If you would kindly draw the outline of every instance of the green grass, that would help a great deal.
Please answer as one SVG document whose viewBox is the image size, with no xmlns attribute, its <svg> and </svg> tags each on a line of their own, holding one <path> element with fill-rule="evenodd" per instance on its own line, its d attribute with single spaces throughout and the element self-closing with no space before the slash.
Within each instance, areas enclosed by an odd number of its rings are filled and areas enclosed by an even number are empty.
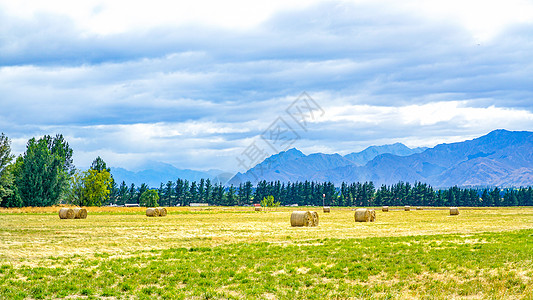
<svg viewBox="0 0 533 300">
<path fill-rule="evenodd" d="M 165 218 L 156 219 L 132 215 L 91 215 L 85 220 L 60 220 L 55 216 L 0 214 L 0 299 L 50 299 L 76 297 L 91 299 L 243 299 L 330 299 L 334 298 L 421 299 L 477 298 L 492 299 L 533 299 L 533 209 L 464 211 L 457 219 L 437 211 L 379 213 L 377 223 L 356 223 L 350 220 L 352 212 L 348 210 L 322 214 L 319 228 L 291 228 L 287 223 L 288 211 L 245 214 L 231 211 L 196 214 L 175 213 Z"/>
</svg>

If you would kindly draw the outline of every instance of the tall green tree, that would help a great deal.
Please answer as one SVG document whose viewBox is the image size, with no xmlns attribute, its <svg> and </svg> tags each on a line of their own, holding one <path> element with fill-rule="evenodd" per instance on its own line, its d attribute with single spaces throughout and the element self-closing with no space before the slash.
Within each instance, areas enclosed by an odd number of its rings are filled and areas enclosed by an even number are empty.
<svg viewBox="0 0 533 300">
<path fill-rule="evenodd" d="M 22 205 L 22 202 L 18 194 L 15 184 L 13 171 L 15 167 L 12 163 L 14 156 L 11 152 L 10 141 L 7 136 L 6 137 L 3 132 L 0 136 L 0 206 L 5 207 L 18 207 Z"/>
<path fill-rule="evenodd" d="M 204 197 L 205 203 L 211 203 L 212 201 L 212 185 L 210 179 L 206 179 L 205 184 L 204 193 Z"/>
<path fill-rule="evenodd" d="M 190 187 L 188 197 L 188 201 L 187 205 L 189 205 L 191 203 L 198 203 L 198 192 L 197 185 L 196 181 L 192 181 L 190 185 Z"/>
<path fill-rule="evenodd" d="M 248 181 L 244 183 L 240 183 L 238 190 L 238 205 L 241 205 L 250 204 L 252 200 L 253 188 L 253 184 L 249 181 Z"/>
<path fill-rule="evenodd" d="M 104 170 L 110 173 L 111 173 L 111 169 L 107 167 L 107 165 L 103 159 L 99 156 L 92 162 L 90 169 L 96 170 L 99 171 L 104 171 Z"/>
<path fill-rule="evenodd" d="M 146 190 L 141 194 L 140 199 L 140 203 L 139 201 L 140 206 L 149 207 L 154 207 L 158 206 L 159 195 L 158 194 L 157 190 L 151 189 L 147 190 Z"/>
<path fill-rule="evenodd" d="M 0 133 L 0 175 L 4 173 L 6 169 L 7 166 L 10 165 L 14 157 L 14 156 L 11 152 L 10 140 L 9 139 L 4 133 Z"/>
<path fill-rule="evenodd" d="M 112 190 L 114 182 L 108 168 L 105 166 L 105 162 L 99 157 L 94 160 L 90 168 L 84 172 L 77 172 L 71 176 L 70 183 L 71 184 L 70 191 L 70 202 L 77 205 L 84 206 L 100 206 L 109 201 L 109 196 Z M 118 193 L 118 187 L 117 189 L 117 195 Z"/>
<path fill-rule="evenodd" d="M 500 206 L 502 201 L 501 200 L 501 190 L 497 187 L 495 187 L 489 194 L 489 195 L 492 199 L 492 206 Z"/>
<path fill-rule="evenodd" d="M 112 183 L 110 193 L 106 202 L 106 203 L 111 204 L 117 204 L 119 200 L 119 188 L 117 183 L 113 178 L 112 174 L 111 173 Z"/>
<path fill-rule="evenodd" d="M 26 151 L 17 164 L 14 171 L 16 185 L 24 206 L 50 206 L 58 203 L 61 197 L 68 192 L 68 186 L 69 178 L 73 175 L 75 170 L 72 160 L 72 150 L 61 134 L 55 137 L 45 136 L 37 141 L 34 137 L 28 141 Z"/>
<path fill-rule="evenodd" d="M 140 203 L 140 198 L 145 191 L 149 190 L 149 186 L 145 183 L 142 183 L 140 186 L 138 191 L 137 194 L 136 202 L 134 203 Z"/>
<path fill-rule="evenodd" d="M 137 190 L 134 183 L 132 183 L 128 191 L 128 194 L 126 203 L 131 204 L 140 203 L 136 200 L 138 200 L 137 194 Z"/>
<path fill-rule="evenodd" d="M 89 169 L 88 171 L 84 172 L 82 179 L 82 185 L 83 185 L 81 201 L 78 205 L 85 206 L 100 206 L 104 204 L 110 193 L 113 181 L 110 174 L 107 170 L 99 171 L 93 169 Z"/>
<path fill-rule="evenodd" d="M 237 199 L 236 188 L 232 185 L 230 185 L 230 186 L 225 194 L 224 201 L 223 205 L 230 206 L 237 205 Z"/>
<path fill-rule="evenodd" d="M 84 173 L 80 171 L 76 171 L 70 178 L 69 183 L 70 185 L 68 198 L 70 203 L 76 205 L 80 205 L 83 201 L 83 195 L 84 185 L 83 181 Z"/>
<path fill-rule="evenodd" d="M 160 196 L 160 201 L 162 205 L 165 204 L 168 206 L 171 206 L 172 199 L 174 198 L 174 188 L 175 190 L 174 182 L 172 181 L 168 181 L 164 187 L 163 189 L 162 198 Z"/>
<path fill-rule="evenodd" d="M 117 203 L 115 204 L 121 205 L 125 205 L 123 204 L 127 203 L 128 197 L 128 187 L 125 182 L 123 180 L 118 189 L 118 196 Z"/>
</svg>

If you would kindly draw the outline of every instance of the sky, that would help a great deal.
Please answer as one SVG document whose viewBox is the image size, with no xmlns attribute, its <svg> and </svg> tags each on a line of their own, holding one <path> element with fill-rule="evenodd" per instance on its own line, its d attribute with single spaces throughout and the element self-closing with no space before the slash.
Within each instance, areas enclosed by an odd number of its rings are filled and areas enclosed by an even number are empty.
<svg viewBox="0 0 533 300">
<path fill-rule="evenodd" d="M 111 166 L 137 170 L 155 161 L 168 163 L 182 169 L 244 171 L 263 157 L 294 147 L 308 154 L 317 152 L 346 154 L 359 151 L 369 146 L 401 142 L 410 147 L 431 147 L 440 143 L 461 141 L 481 136 L 495 129 L 533 130 L 533 1 L 508 0 L 494 1 L 363 0 L 359 1 L 250 1 L 238 0 L 216 1 L 126 1 L 0 0 L 0 130 L 11 139 L 14 154 L 23 154 L 28 138 L 62 133 L 74 151 L 74 164 L 85 170 L 98 155 Z"/>
</svg>

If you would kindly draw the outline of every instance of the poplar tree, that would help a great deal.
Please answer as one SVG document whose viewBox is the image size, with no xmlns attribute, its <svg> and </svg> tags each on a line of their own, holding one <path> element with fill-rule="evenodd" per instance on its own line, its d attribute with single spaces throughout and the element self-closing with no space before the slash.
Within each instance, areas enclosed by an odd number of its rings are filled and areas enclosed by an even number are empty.
<svg viewBox="0 0 533 300">
<path fill-rule="evenodd" d="M 18 207 L 22 206 L 22 202 L 19 196 L 15 185 L 14 178 L 13 170 L 15 166 L 11 164 L 14 157 L 11 153 L 10 141 L 7 136 L 6 137 L 3 132 L 0 136 L 0 206 L 5 207 Z"/>
<path fill-rule="evenodd" d="M 73 151 L 64 139 L 62 135 L 57 135 L 53 138 L 47 135 L 37 140 L 33 138 L 28 141 L 26 152 L 17 161 L 14 171 L 16 185 L 24 206 L 50 206 L 58 203 L 61 197 L 68 192 L 68 183 L 75 170 L 73 163 L 72 156 Z"/>
</svg>

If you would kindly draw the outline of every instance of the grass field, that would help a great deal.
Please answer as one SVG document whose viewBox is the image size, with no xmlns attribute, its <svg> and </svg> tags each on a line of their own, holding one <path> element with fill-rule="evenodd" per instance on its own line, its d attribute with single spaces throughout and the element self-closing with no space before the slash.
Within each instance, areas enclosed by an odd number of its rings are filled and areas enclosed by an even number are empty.
<svg viewBox="0 0 533 300">
<path fill-rule="evenodd" d="M 218 299 L 222 298 L 303 299 L 347 298 L 408 299 L 416 298 L 441 299 L 459 298 L 478 299 L 533 299 L 533 208 L 462 209 L 459 216 L 449 216 L 448 210 L 396 211 L 385 213 L 378 210 L 376 223 L 355 223 L 351 208 L 332 208 L 332 213 L 324 214 L 319 207 L 320 223 L 318 227 L 292 228 L 289 222 L 291 209 L 285 208 L 263 212 L 242 208 L 170 208 L 168 217 L 146 218 L 143 208 L 89 208 L 89 218 L 78 220 L 60 220 L 57 214 L 58 208 L 32 208 L 0 210 L 0 299 L 55 298 L 131 299 Z"/>
</svg>

